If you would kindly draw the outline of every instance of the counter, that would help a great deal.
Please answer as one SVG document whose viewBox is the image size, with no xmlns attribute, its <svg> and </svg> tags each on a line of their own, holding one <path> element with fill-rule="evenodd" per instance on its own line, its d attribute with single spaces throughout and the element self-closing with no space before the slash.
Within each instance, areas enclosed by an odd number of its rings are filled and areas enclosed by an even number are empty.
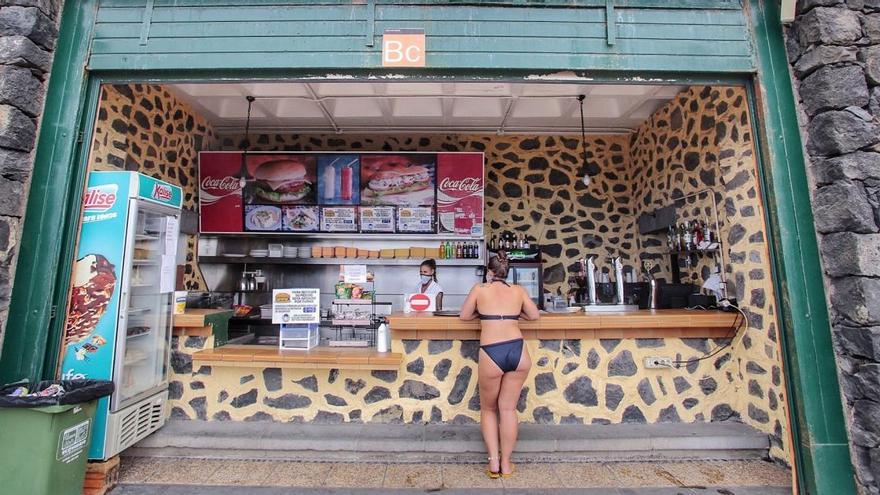
<svg viewBox="0 0 880 495">
<path fill-rule="evenodd" d="M 197 309 L 189 308 L 182 314 L 177 314 L 173 315 L 173 336 L 181 336 L 214 337 L 213 341 L 215 346 L 222 346 L 227 342 L 228 336 L 228 326 L 229 318 L 233 315 L 233 311 L 228 309 Z"/>
<path fill-rule="evenodd" d="M 519 325 L 526 340 L 569 339 L 675 338 L 718 338 L 729 337 L 739 314 L 731 312 L 677 309 L 660 310 L 641 310 L 625 312 L 587 314 L 583 313 L 562 314 L 556 313 L 543 313 L 538 321 L 520 320 Z M 452 340 L 479 340 L 480 320 L 463 321 L 456 317 L 441 317 L 428 313 L 401 313 L 390 315 L 389 321 L 393 339 Z"/>
</svg>

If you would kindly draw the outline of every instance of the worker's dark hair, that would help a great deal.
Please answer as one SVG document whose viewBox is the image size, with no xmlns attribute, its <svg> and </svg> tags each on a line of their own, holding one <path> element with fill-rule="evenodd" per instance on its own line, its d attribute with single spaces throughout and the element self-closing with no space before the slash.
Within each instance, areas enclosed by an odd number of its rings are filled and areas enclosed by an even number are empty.
<svg viewBox="0 0 880 495">
<path fill-rule="evenodd" d="M 436 283 L 437 279 L 437 265 L 435 260 L 433 259 L 427 259 L 420 264 L 420 268 L 426 266 L 432 269 L 433 271 L 433 279 Z"/>
<path fill-rule="evenodd" d="M 499 251 L 496 256 L 491 256 L 487 264 L 487 269 L 492 272 L 496 279 L 500 279 L 502 280 L 506 279 L 509 269 L 509 263 L 507 257 L 507 253 L 503 251 Z"/>
</svg>

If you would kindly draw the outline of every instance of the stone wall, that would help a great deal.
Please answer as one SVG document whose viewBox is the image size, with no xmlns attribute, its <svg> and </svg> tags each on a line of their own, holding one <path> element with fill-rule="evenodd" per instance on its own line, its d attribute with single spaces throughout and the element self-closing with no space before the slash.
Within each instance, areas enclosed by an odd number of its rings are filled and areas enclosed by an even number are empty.
<svg viewBox="0 0 880 495">
<path fill-rule="evenodd" d="M 180 186 L 183 191 L 183 210 L 198 212 L 198 178 L 197 165 L 198 151 L 216 148 L 216 140 L 213 128 L 204 118 L 161 86 L 145 84 L 103 85 L 89 159 L 89 170 L 136 171 Z M 184 287 L 188 290 L 206 290 L 205 283 L 195 259 L 197 235 L 188 235 L 186 261 L 184 275 Z"/>
<path fill-rule="evenodd" d="M 786 32 L 786 39 L 793 80 L 800 106 L 799 118 L 806 137 L 815 225 L 819 240 L 838 368 L 857 484 L 862 493 L 880 494 L 880 303 L 880 183 L 880 23 L 880 3 L 876 0 L 806 0 L 799 2 L 795 21 Z"/>
<path fill-rule="evenodd" d="M 17 250 L 33 165 L 35 142 L 39 126 L 57 34 L 57 26 L 64 0 L 4 0 L 0 5 L 0 349 L 2 345 L 17 257 Z"/>
</svg>

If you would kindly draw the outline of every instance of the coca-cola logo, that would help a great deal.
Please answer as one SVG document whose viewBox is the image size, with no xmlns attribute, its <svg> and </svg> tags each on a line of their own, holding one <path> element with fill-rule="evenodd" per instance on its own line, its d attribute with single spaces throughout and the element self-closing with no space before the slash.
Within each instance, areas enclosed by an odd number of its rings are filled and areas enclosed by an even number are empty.
<svg viewBox="0 0 880 495">
<path fill-rule="evenodd" d="M 457 190 L 467 192 L 478 192 L 481 188 L 481 178 L 470 177 L 458 180 L 454 180 L 449 178 L 444 178 L 440 183 L 440 188 L 444 190 Z"/>
<path fill-rule="evenodd" d="M 89 187 L 84 196 L 84 210 L 87 212 L 103 212 L 112 208 L 116 201 L 118 188 L 115 184 L 104 185 Z"/>
<path fill-rule="evenodd" d="M 213 190 L 234 191 L 240 189 L 240 179 L 232 176 L 218 177 L 206 176 L 201 183 L 201 188 L 204 190 Z"/>
<path fill-rule="evenodd" d="M 172 190 L 170 186 L 159 184 L 154 184 L 152 191 L 151 197 L 157 200 L 162 201 L 171 201 L 172 197 Z"/>
</svg>

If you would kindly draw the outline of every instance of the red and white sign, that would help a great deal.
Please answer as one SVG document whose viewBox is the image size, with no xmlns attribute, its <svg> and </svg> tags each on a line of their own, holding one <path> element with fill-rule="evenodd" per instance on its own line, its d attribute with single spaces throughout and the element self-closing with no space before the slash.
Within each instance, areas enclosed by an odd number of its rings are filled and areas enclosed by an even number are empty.
<svg viewBox="0 0 880 495">
<path fill-rule="evenodd" d="M 437 204 L 440 232 L 461 235 L 481 236 L 483 232 L 484 168 L 484 158 L 482 153 L 439 153 L 437 157 Z"/>
<path fill-rule="evenodd" d="M 405 312 L 422 311 L 435 311 L 435 299 L 427 294 L 421 293 L 415 293 L 405 295 Z"/>
<path fill-rule="evenodd" d="M 112 208 L 115 203 L 117 198 L 118 186 L 115 184 L 108 184 L 106 185 L 95 186 L 87 188 L 84 197 L 84 211 L 87 213 L 97 213 L 104 212 Z"/>
<path fill-rule="evenodd" d="M 199 180 L 200 232 L 243 232 L 242 203 L 242 190 L 240 177 L 242 154 L 236 153 L 201 152 L 199 156 Z"/>
<path fill-rule="evenodd" d="M 172 201 L 172 190 L 170 186 L 159 184 L 154 184 L 151 196 L 153 198 L 160 201 Z"/>
</svg>

